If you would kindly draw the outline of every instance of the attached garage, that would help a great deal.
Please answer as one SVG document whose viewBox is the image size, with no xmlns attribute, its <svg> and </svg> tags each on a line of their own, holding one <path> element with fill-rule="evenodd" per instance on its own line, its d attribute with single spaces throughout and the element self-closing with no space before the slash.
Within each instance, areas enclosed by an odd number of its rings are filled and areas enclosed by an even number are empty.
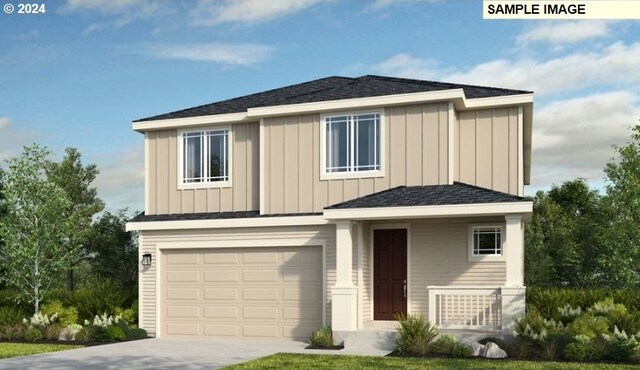
<svg viewBox="0 0 640 370">
<path fill-rule="evenodd" d="M 160 332 L 162 336 L 192 336 L 259 337 L 305 339 L 323 324 L 323 277 L 322 246 L 287 246 L 280 247 L 223 248 L 205 249 L 164 249 L 160 258 Z"/>
</svg>

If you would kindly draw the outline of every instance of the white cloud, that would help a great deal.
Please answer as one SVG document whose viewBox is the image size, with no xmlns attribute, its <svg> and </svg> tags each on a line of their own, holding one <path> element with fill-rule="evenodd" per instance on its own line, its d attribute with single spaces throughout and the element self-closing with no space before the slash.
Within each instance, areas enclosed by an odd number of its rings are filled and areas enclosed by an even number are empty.
<svg viewBox="0 0 640 370">
<path fill-rule="evenodd" d="M 136 148 L 123 150 L 118 153 L 112 153 L 106 163 L 97 163 L 100 172 L 93 184 L 97 189 L 99 195 L 105 202 L 109 210 L 115 210 L 123 208 L 128 208 L 133 211 L 139 210 L 143 210 L 144 204 L 144 154 L 143 145 L 138 145 Z"/>
<path fill-rule="evenodd" d="M 444 80 L 445 81 L 533 90 L 538 96 L 552 93 L 574 91 L 588 87 L 614 85 L 634 86 L 640 83 L 640 75 L 637 71 L 640 54 L 640 43 L 627 44 L 617 42 L 609 46 L 593 51 L 576 52 L 545 60 L 530 58 L 492 60 L 461 70 L 434 68 L 436 64 L 433 60 L 417 58 L 408 54 L 398 54 L 378 63 L 360 68 L 375 73 L 383 73 L 407 77 Z"/>
<path fill-rule="evenodd" d="M 564 100 L 556 101 L 544 107 L 534 110 L 532 162 L 532 187 L 537 188 L 543 187 L 577 177 L 582 177 L 596 181 L 603 179 L 603 167 L 614 154 L 612 144 L 622 144 L 628 140 L 630 133 L 629 128 L 635 124 L 640 116 L 640 101 L 636 95 L 626 91 L 612 91 Z"/>
<path fill-rule="evenodd" d="M 2 129 L 8 126 L 10 121 L 9 120 L 8 118 L 4 117 L 0 117 L 0 129 Z"/>
<path fill-rule="evenodd" d="M 536 26 L 521 34 L 517 38 L 518 44 L 524 44 L 532 42 L 547 42 L 555 44 L 562 44 L 578 42 L 605 36 L 610 32 L 609 25 L 611 24 L 601 20 L 584 21 L 553 21 L 536 23 Z"/>
<path fill-rule="evenodd" d="M 161 45 L 152 47 L 148 49 L 148 53 L 156 58 L 163 59 L 176 59 L 211 62 L 229 66 L 247 66 L 256 64 L 264 61 L 270 57 L 273 51 L 271 46 L 256 44 L 229 44 L 211 43 L 208 44 L 168 45 Z"/>
<path fill-rule="evenodd" d="M 192 13 L 194 24 L 208 26 L 226 23 L 258 23 L 267 21 L 301 11 L 325 0 L 279 0 L 275 1 L 267 0 L 201 0 L 196 8 L 193 9 Z"/>
</svg>

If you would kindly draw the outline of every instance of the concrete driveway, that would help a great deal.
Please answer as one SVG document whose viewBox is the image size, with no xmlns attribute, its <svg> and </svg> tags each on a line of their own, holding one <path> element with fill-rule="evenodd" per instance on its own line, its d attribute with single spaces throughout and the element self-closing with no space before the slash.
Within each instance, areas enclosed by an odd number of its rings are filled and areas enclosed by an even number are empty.
<svg viewBox="0 0 640 370">
<path fill-rule="evenodd" d="M 151 339 L 90 347 L 45 354 L 0 360 L 0 369 L 60 370 L 135 369 L 151 369 L 155 370 L 174 369 L 216 369 L 280 352 L 299 352 L 307 345 L 302 342 L 271 340 L 211 339 L 163 339 Z"/>
</svg>

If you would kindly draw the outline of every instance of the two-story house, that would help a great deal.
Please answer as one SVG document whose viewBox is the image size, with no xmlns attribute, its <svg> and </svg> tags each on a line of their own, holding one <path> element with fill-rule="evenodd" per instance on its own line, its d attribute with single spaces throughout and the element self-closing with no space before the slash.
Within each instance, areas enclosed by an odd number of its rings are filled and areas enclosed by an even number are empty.
<svg viewBox="0 0 640 370">
<path fill-rule="evenodd" d="M 514 316 L 524 313 L 523 256 L 523 224 L 532 214 L 532 203 L 521 196 L 530 176 L 533 94 L 525 91 L 376 76 L 354 78 L 330 77 L 133 121 L 133 129 L 145 136 L 145 212 L 128 223 L 128 229 L 139 231 L 140 261 L 140 326 L 156 336 L 204 336 L 305 338 L 324 325 L 331 325 L 338 338 L 348 338 L 351 333 L 387 328 L 398 312 L 422 314 L 440 327 L 510 334 Z"/>
</svg>

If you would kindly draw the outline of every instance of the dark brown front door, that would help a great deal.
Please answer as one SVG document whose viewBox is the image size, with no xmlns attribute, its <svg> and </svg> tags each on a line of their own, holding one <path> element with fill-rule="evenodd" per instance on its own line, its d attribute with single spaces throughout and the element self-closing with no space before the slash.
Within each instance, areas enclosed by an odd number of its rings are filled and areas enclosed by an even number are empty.
<svg viewBox="0 0 640 370">
<path fill-rule="evenodd" d="M 407 276 L 407 229 L 386 229 L 384 230 L 374 230 L 374 320 L 394 320 L 396 312 L 406 314 L 407 308 L 406 290 Z"/>
</svg>

